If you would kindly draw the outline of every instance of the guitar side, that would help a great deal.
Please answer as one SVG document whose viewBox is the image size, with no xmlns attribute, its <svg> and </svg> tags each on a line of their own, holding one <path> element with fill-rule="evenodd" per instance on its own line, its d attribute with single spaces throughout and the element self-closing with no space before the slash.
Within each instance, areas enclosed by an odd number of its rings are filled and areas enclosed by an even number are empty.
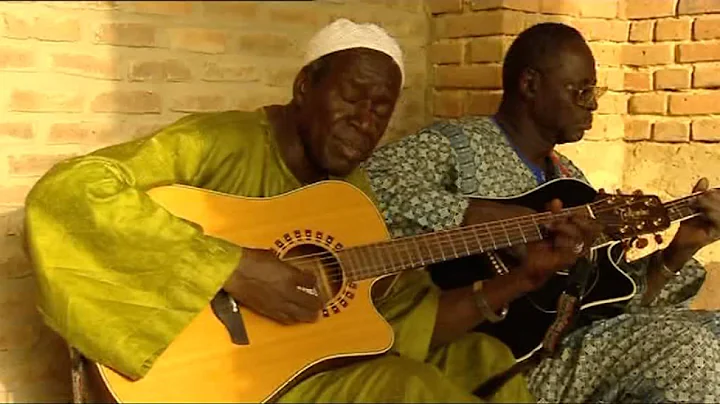
<svg viewBox="0 0 720 404">
<path fill-rule="evenodd" d="M 375 280 L 345 282 L 324 308 L 327 315 L 321 315 L 316 323 L 284 326 L 240 306 L 240 312 L 249 340 L 247 345 L 232 344 L 226 329 L 208 305 L 160 356 L 144 378 L 133 382 L 101 364 L 97 367 L 107 388 L 117 402 L 261 402 L 270 401 L 300 380 L 332 360 L 381 354 L 388 351 L 393 343 L 393 330 L 373 306 L 371 293 Z M 273 249 L 282 257 L 292 253 L 294 248 L 301 245 L 312 245 L 331 252 L 340 248 L 386 240 L 389 236 L 383 220 L 371 201 L 360 190 L 344 182 L 326 181 L 272 198 L 243 198 L 182 186 L 159 187 L 149 192 L 152 198 L 175 215 L 202 226 L 205 234 L 227 240 L 243 247 Z"/>
</svg>

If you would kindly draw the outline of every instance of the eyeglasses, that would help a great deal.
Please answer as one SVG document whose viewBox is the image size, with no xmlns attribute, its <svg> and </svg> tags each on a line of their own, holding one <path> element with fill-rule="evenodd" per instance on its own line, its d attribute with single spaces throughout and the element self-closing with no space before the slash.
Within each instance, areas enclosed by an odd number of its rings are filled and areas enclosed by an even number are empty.
<svg viewBox="0 0 720 404">
<path fill-rule="evenodd" d="M 571 92 L 574 98 L 574 102 L 578 105 L 585 108 L 592 108 L 597 101 L 599 100 L 601 96 L 605 94 L 608 89 L 607 87 L 591 86 L 586 86 L 579 88 L 571 84 L 566 85 L 567 90 Z"/>
</svg>

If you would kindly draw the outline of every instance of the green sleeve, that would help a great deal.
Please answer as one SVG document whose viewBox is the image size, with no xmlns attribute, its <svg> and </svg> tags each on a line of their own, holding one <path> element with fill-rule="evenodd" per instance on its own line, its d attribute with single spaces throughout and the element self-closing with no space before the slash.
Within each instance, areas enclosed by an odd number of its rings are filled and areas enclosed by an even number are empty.
<svg viewBox="0 0 720 404">
<path fill-rule="evenodd" d="M 151 200 L 146 191 L 153 187 L 175 183 L 193 185 L 199 172 L 207 169 L 205 156 L 213 148 L 213 139 L 200 132 L 197 118 L 189 116 L 149 137 L 114 146 L 56 164 L 32 189 L 26 201 L 26 223 L 28 243 L 40 286 L 40 310 L 48 324 L 71 344 L 92 360 L 105 364 L 134 379 L 144 376 L 156 358 L 172 340 L 208 303 L 237 265 L 241 255 L 240 247 L 219 239 L 205 236 L 198 226 L 172 215 L 165 209 Z"/>
</svg>

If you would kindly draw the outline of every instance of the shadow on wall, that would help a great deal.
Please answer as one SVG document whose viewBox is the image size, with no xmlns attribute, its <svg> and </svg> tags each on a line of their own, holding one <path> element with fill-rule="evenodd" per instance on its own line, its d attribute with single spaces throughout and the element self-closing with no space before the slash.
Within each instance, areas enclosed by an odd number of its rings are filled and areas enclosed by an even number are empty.
<svg viewBox="0 0 720 404">
<path fill-rule="evenodd" d="M 399 40 L 406 53 L 407 84 L 388 133 L 391 138 L 416 130 L 425 123 L 426 51 L 429 30 L 423 2 L 416 0 L 396 0 L 392 2 L 319 0 L 312 2 L 190 2 L 36 1 L 0 2 L 0 74 L 3 121 L 0 125 L 0 320 L 0 402 L 67 402 L 71 399 L 68 351 L 61 339 L 44 326 L 35 308 L 36 282 L 20 242 L 23 219 L 22 205 L 27 191 L 44 172 L 61 159 L 145 135 L 189 113 L 235 109 L 251 110 L 263 105 L 286 102 L 290 98 L 291 84 L 300 66 L 303 45 L 317 29 L 339 16 L 382 25 Z"/>
</svg>

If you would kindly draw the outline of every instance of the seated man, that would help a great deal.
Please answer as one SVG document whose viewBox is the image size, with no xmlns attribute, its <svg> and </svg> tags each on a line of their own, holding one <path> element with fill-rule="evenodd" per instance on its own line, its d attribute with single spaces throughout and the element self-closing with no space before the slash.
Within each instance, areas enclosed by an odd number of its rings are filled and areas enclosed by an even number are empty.
<svg viewBox="0 0 720 404">
<path fill-rule="evenodd" d="M 579 168 L 553 148 L 558 144 L 579 141 L 590 127 L 600 91 L 596 86 L 596 72 L 592 52 L 579 32 L 563 24 L 545 23 L 531 27 L 519 35 L 508 50 L 503 67 L 503 96 L 498 112 L 492 117 L 468 117 L 438 122 L 375 152 L 365 166 L 380 207 L 392 232 L 397 236 L 451 228 L 463 222 L 475 224 L 477 213 L 489 208 L 477 200 L 469 201 L 467 195 L 486 197 L 510 197 L 525 193 L 553 178 L 569 177 L 587 181 Z M 700 217 L 684 222 L 668 248 L 629 265 L 627 269 L 641 289 L 622 315 L 594 322 L 569 334 L 560 347 L 557 357 L 544 360 L 529 373 L 530 389 L 538 400 L 554 402 L 680 402 L 718 402 L 720 395 L 720 316 L 717 312 L 693 311 L 679 305 L 696 294 L 704 278 L 702 267 L 692 257 L 699 249 L 717 239 L 720 220 L 720 192 L 707 191 L 699 199 Z M 495 299 L 493 309 L 498 311 L 514 299 L 541 288 L 548 279 L 540 279 L 527 290 L 509 279 L 484 287 L 488 294 L 495 293 L 492 288 L 511 288 L 505 299 Z M 438 284 L 460 274 L 437 273 Z M 707 190 L 707 180 L 703 179 L 694 188 L 693 193 Z M 502 321 L 503 315 L 490 313 L 494 322 Z M 524 324 L 518 324 L 520 338 Z"/>
<path fill-rule="evenodd" d="M 304 66 L 295 78 L 291 101 L 286 105 L 269 105 L 250 112 L 232 111 L 189 115 L 147 137 L 103 149 L 59 163 L 38 182 L 27 198 L 27 223 L 29 244 L 41 289 L 40 310 L 48 324 L 87 357 L 134 379 L 142 378 L 176 336 L 222 288 L 244 306 L 284 324 L 317 321 L 322 302 L 297 288 L 312 286 L 316 279 L 278 260 L 271 252 L 244 248 L 203 234 L 196 226 L 174 216 L 153 201 L 146 192 L 157 185 L 184 184 L 229 194 L 268 198 L 328 178 L 347 180 L 372 197 L 364 172 L 357 167 L 371 154 L 388 125 L 404 80 L 402 54 L 398 45 L 383 29 L 371 24 L 359 25 L 341 18 L 319 32 L 309 43 Z M 477 383 L 512 365 L 509 349 L 491 337 L 465 333 L 481 314 L 472 289 L 442 295 L 431 283 L 425 271 L 408 272 L 398 277 L 377 300 L 378 308 L 396 331 L 393 353 L 312 376 L 281 396 L 281 402 L 478 402 L 471 392 Z M 557 222 L 555 240 L 534 246 L 551 250 L 548 260 L 530 262 L 524 270 L 529 273 L 554 271 L 578 258 L 572 246 L 590 241 L 597 232 L 593 225 L 576 217 Z M 517 376 L 492 398 L 501 401 L 532 401 L 523 378 Z"/>
</svg>

